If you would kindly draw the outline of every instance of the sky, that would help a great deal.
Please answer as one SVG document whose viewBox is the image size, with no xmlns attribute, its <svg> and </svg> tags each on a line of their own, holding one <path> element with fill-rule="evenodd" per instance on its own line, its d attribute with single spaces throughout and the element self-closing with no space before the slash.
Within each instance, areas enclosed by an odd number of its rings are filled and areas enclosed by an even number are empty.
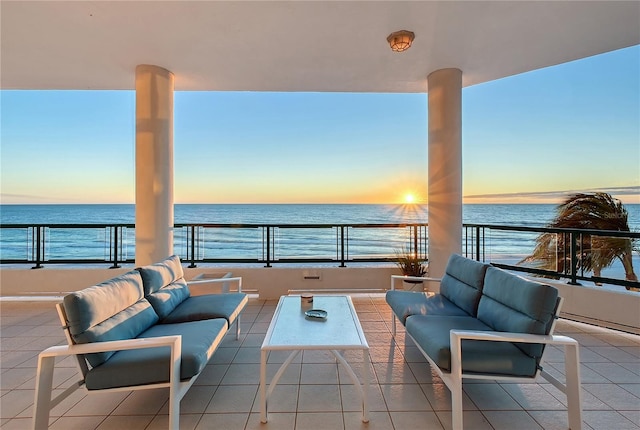
<svg viewBox="0 0 640 430">
<path fill-rule="evenodd" d="M 174 101 L 174 203 L 404 203 L 408 201 L 427 203 L 427 94 L 409 94 L 207 92 L 175 92 Z M 464 88 L 462 126 L 463 187 L 464 203 L 560 203 L 570 192 L 609 192 L 626 203 L 640 203 L 640 46 L 633 47 Z M 105 203 L 135 203 L 135 93 L 131 91 L 0 91 L 0 204 Z"/>
</svg>

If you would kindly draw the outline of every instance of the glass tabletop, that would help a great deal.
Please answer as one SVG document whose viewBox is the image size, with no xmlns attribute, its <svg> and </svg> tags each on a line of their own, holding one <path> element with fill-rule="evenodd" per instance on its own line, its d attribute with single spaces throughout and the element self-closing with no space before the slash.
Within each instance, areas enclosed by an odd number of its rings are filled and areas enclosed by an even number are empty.
<svg viewBox="0 0 640 430">
<path fill-rule="evenodd" d="M 327 318 L 311 318 L 304 314 L 311 308 L 302 305 L 300 296 L 282 296 L 279 303 L 262 346 L 269 349 L 286 349 L 286 347 L 319 348 L 355 348 L 368 346 L 351 300 L 349 296 L 315 296 L 312 309 L 323 310 L 327 312 Z"/>
</svg>

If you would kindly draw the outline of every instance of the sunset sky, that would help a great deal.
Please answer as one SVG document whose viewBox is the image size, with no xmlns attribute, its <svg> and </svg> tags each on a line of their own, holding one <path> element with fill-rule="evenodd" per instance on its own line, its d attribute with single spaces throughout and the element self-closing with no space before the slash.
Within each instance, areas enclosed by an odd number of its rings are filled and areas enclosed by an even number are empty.
<svg viewBox="0 0 640 430">
<path fill-rule="evenodd" d="M 275 93 L 241 92 L 176 92 L 174 133 L 175 203 L 401 203 L 411 194 L 416 202 L 425 202 L 427 194 L 427 94 Z M 522 202 L 558 203 L 570 191 L 608 191 L 626 203 L 640 203 L 640 50 L 637 46 L 463 89 L 463 191 L 465 203 Z M 135 95 L 133 91 L 1 91 L 1 203 L 135 203 Z"/>
</svg>

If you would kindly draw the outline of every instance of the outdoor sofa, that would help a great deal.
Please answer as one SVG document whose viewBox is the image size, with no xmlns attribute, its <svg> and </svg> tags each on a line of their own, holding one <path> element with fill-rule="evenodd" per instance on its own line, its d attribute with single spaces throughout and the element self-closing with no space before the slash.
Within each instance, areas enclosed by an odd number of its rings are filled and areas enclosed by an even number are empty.
<svg viewBox="0 0 640 430">
<path fill-rule="evenodd" d="M 79 387 L 84 386 L 89 392 L 100 390 L 123 391 L 169 387 L 169 428 L 178 430 L 180 401 L 204 368 L 232 324 L 236 323 L 236 340 L 240 333 L 240 314 L 249 299 L 242 291 L 242 278 L 207 279 L 196 283 L 237 282 L 237 292 L 191 296 L 179 258 L 174 255 L 159 263 L 138 268 L 94 286 L 66 295 L 57 308 L 69 345 L 51 347 L 39 354 L 37 374 L 33 424 L 35 430 L 48 428 L 50 410 Z M 52 400 L 52 386 L 55 358 L 70 355 L 76 356 L 82 379 Z"/>
<path fill-rule="evenodd" d="M 450 258 L 440 283 L 440 293 L 432 294 L 395 290 L 392 278 L 392 289 L 386 292 L 386 299 L 392 310 L 394 330 L 396 316 L 405 327 L 407 336 L 411 339 L 452 392 L 452 426 L 454 430 L 463 430 L 462 379 L 509 380 L 513 382 L 525 382 L 542 376 L 567 395 L 568 405 L 568 423 L 572 430 L 582 429 L 578 342 L 566 336 L 552 335 L 562 302 L 557 290 L 552 286 L 528 280 L 497 268 L 453 254 Z M 545 345 L 564 345 L 565 361 L 565 384 L 544 371 L 542 365 Z M 429 282 L 435 279 L 425 277 Z"/>
</svg>

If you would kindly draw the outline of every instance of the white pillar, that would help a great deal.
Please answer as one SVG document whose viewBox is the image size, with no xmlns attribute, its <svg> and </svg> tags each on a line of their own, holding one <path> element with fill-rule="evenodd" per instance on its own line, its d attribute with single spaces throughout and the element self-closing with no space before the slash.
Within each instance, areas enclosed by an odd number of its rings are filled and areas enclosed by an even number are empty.
<svg viewBox="0 0 640 430">
<path fill-rule="evenodd" d="M 429 277 L 440 277 L 444 275 L 446 264 L 451 253 L 461 253 L 462 245 L 462 156 L 461 133 L 461 110 L 462 72 L 458 69 L 451 68 L 434 71 L 428 77 L 428 128 L 429 132 L 428 153 L 428 219 L 429 241 Z"/>
<path fill-rule="evenodd" d="M 173 254 L 173 226 L 174 222 L 173 201 L 173 105 L 174 77 L 172 73 L 160 67 L 151 65 L 138 65 L 136 69 L 136 207 L 135 213 L 136 253 L 135 258 L 137 266 L 145 265 L 159 261 Z"/>
</svg>

